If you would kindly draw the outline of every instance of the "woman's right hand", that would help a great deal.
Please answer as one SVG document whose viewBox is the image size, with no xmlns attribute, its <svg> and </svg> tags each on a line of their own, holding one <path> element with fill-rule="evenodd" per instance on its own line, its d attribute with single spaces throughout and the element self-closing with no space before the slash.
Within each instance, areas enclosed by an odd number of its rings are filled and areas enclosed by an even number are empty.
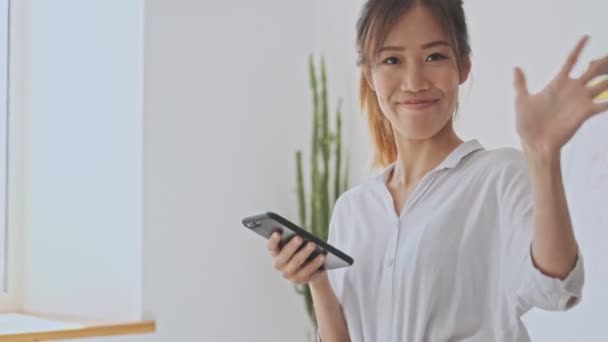
<svg viewBox="0 0 608 342">
<path fill-rule="evenodd" d="M 282 248 L 278 247 L 282 236 L 278 232 L 274 232 L 269 239 L 267 243 L 267 247 L 273 259 L 273 267 L 280 272 L 284 278 L 295 284 L 299 285 L 327 280 L 327 275 L 325 270 L 319 270 L 325 261 L 325 257 L 322 253 L 308 263 L 304 263 L 315 249 L 317 245 L 313 242 L 308 242 L 306 246 L 297 251 L 304 240 L 299 236 L 295 236 L 286 244 Z"/>
<path fill-rule="evenodd" d="M 304 248 L 299 248 L 303 242 L 302 237 L 295 236 L 283 246 L 279 246 L 281 238 L 280 233 L 274 232 L 268 240 L 267 247 L 273 258 L 273 265 L 286 279 L 295 284 L 309 284 L 314 305 L 315 316 L 318 323 L 319 330 L 318 334 L 323 341 L 350 341 L 347 325 L 339 302 L 329 282 L 327 271 L 319 268 L 324 264 L 325 255 L 321 254 L 305 264 L 311 253 L 315 250 L 316 246 L 313 242 L 309 242 Z"/>
</svg>

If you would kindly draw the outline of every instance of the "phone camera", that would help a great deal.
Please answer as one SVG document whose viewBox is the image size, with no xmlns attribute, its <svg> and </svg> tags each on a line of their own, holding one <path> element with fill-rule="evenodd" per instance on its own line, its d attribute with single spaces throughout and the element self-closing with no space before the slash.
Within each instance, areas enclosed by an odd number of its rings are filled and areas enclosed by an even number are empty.
<svg viewBox="0 0 608 342">
<path fill-rule="evenodd" d="M 255 228 L 260 226 L 260 223 L 258 222 L 250 222 L 246 223 L 246 225 L 248 228 Z"/>
</svg>

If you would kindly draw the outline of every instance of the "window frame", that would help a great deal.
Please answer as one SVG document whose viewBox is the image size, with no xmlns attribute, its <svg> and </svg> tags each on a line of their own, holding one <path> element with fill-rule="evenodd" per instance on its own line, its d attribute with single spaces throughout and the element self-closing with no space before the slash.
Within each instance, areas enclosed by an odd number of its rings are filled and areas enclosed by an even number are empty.
<svg viewBox="0 0 608 342">
<path fill-rule="evenodd" d="M 6 41 L 8 52 L 6 69 L 7 73 L 7 96 L 6 107 L 7 130 L 6 207 L 5 231 L 6 235 L 6 279 L 4 287 L 4 291 L 0 291 L 0 312 L 13 312 L 22 309 L 22 288 L 24 273 L 23 243 L 24 175 L 25 148 L 24 139 L 25 118 L 27 111 L 26 90 L 25 86 L 27 78 L 26 66 L 27 60 L 27 1 L 0 0 L 0 7 L 6 3 L 8 20 Z"/>
</svg>

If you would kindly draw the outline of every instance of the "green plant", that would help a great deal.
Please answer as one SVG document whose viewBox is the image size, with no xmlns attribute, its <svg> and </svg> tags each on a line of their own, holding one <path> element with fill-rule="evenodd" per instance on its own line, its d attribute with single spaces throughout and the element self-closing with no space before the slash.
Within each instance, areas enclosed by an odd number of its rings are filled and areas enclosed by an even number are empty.
<svg viewBox="0 0 608 342">
<path fill-rule="evenodd" d="M 329 109 L 327 85 L 327 76 L 324 58 L 321 56 L 320 75 L 320 85 L 314 59 L 312 54 L 309 58 L 309 74 L 313 105 L 313 117 L 310 168 L 310 189 L 305 189 L 302 159 L 302 150 L 297 150 L 295 156 L 296 162 L 297 195 L 300 224 L 305 227 L 315 235 L 327 241 L 331 212 L 336 200 L 348 188 L 348 155 L 345 164 L 342 163 L 342 120 L 341 107 L 342 101 L 338 100 L 336 112 L 336 132 L 329 131 Z M 307 312 L 315 331 L 317 326 L 309 285 L 296 286 L 296 291 L 304 297 Z M 329 166 L 333 161 L 333 171 Z M 333 175 L 333 181 L 331 185 L 330 180 Z"/>
</svg>

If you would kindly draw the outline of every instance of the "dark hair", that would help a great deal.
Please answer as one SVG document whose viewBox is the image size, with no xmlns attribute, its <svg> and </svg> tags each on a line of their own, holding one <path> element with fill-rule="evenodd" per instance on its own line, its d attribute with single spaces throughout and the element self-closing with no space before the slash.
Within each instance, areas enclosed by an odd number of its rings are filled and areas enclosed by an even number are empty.
<svg viewBox="0 0 608 342">
<path fill-rule="evenodd" d="M 448 36 L 449 42 L 455 53 L 459 74 L 462 58 L 470 56 L 471 52 L 467 27 L 462 0 L 368 0 L 363 7 L 356 26 L 357 40 L 358 64 L 361 68 L 359 94 L 360 104 L 363 110 L 367 114 L 370 132 L 372 137 L 375 153 L 373 165 L 383 167 L 395 161 L 397 156 L 397 151 L 391 124 L 383 115 L 374 92 L 370 87 L 365 78 L 365 74 L 377 60 L 381 48 L 389 32 L 402 16 L 416 6 L 423 6 L 428 9 Z"/>
</svg>

